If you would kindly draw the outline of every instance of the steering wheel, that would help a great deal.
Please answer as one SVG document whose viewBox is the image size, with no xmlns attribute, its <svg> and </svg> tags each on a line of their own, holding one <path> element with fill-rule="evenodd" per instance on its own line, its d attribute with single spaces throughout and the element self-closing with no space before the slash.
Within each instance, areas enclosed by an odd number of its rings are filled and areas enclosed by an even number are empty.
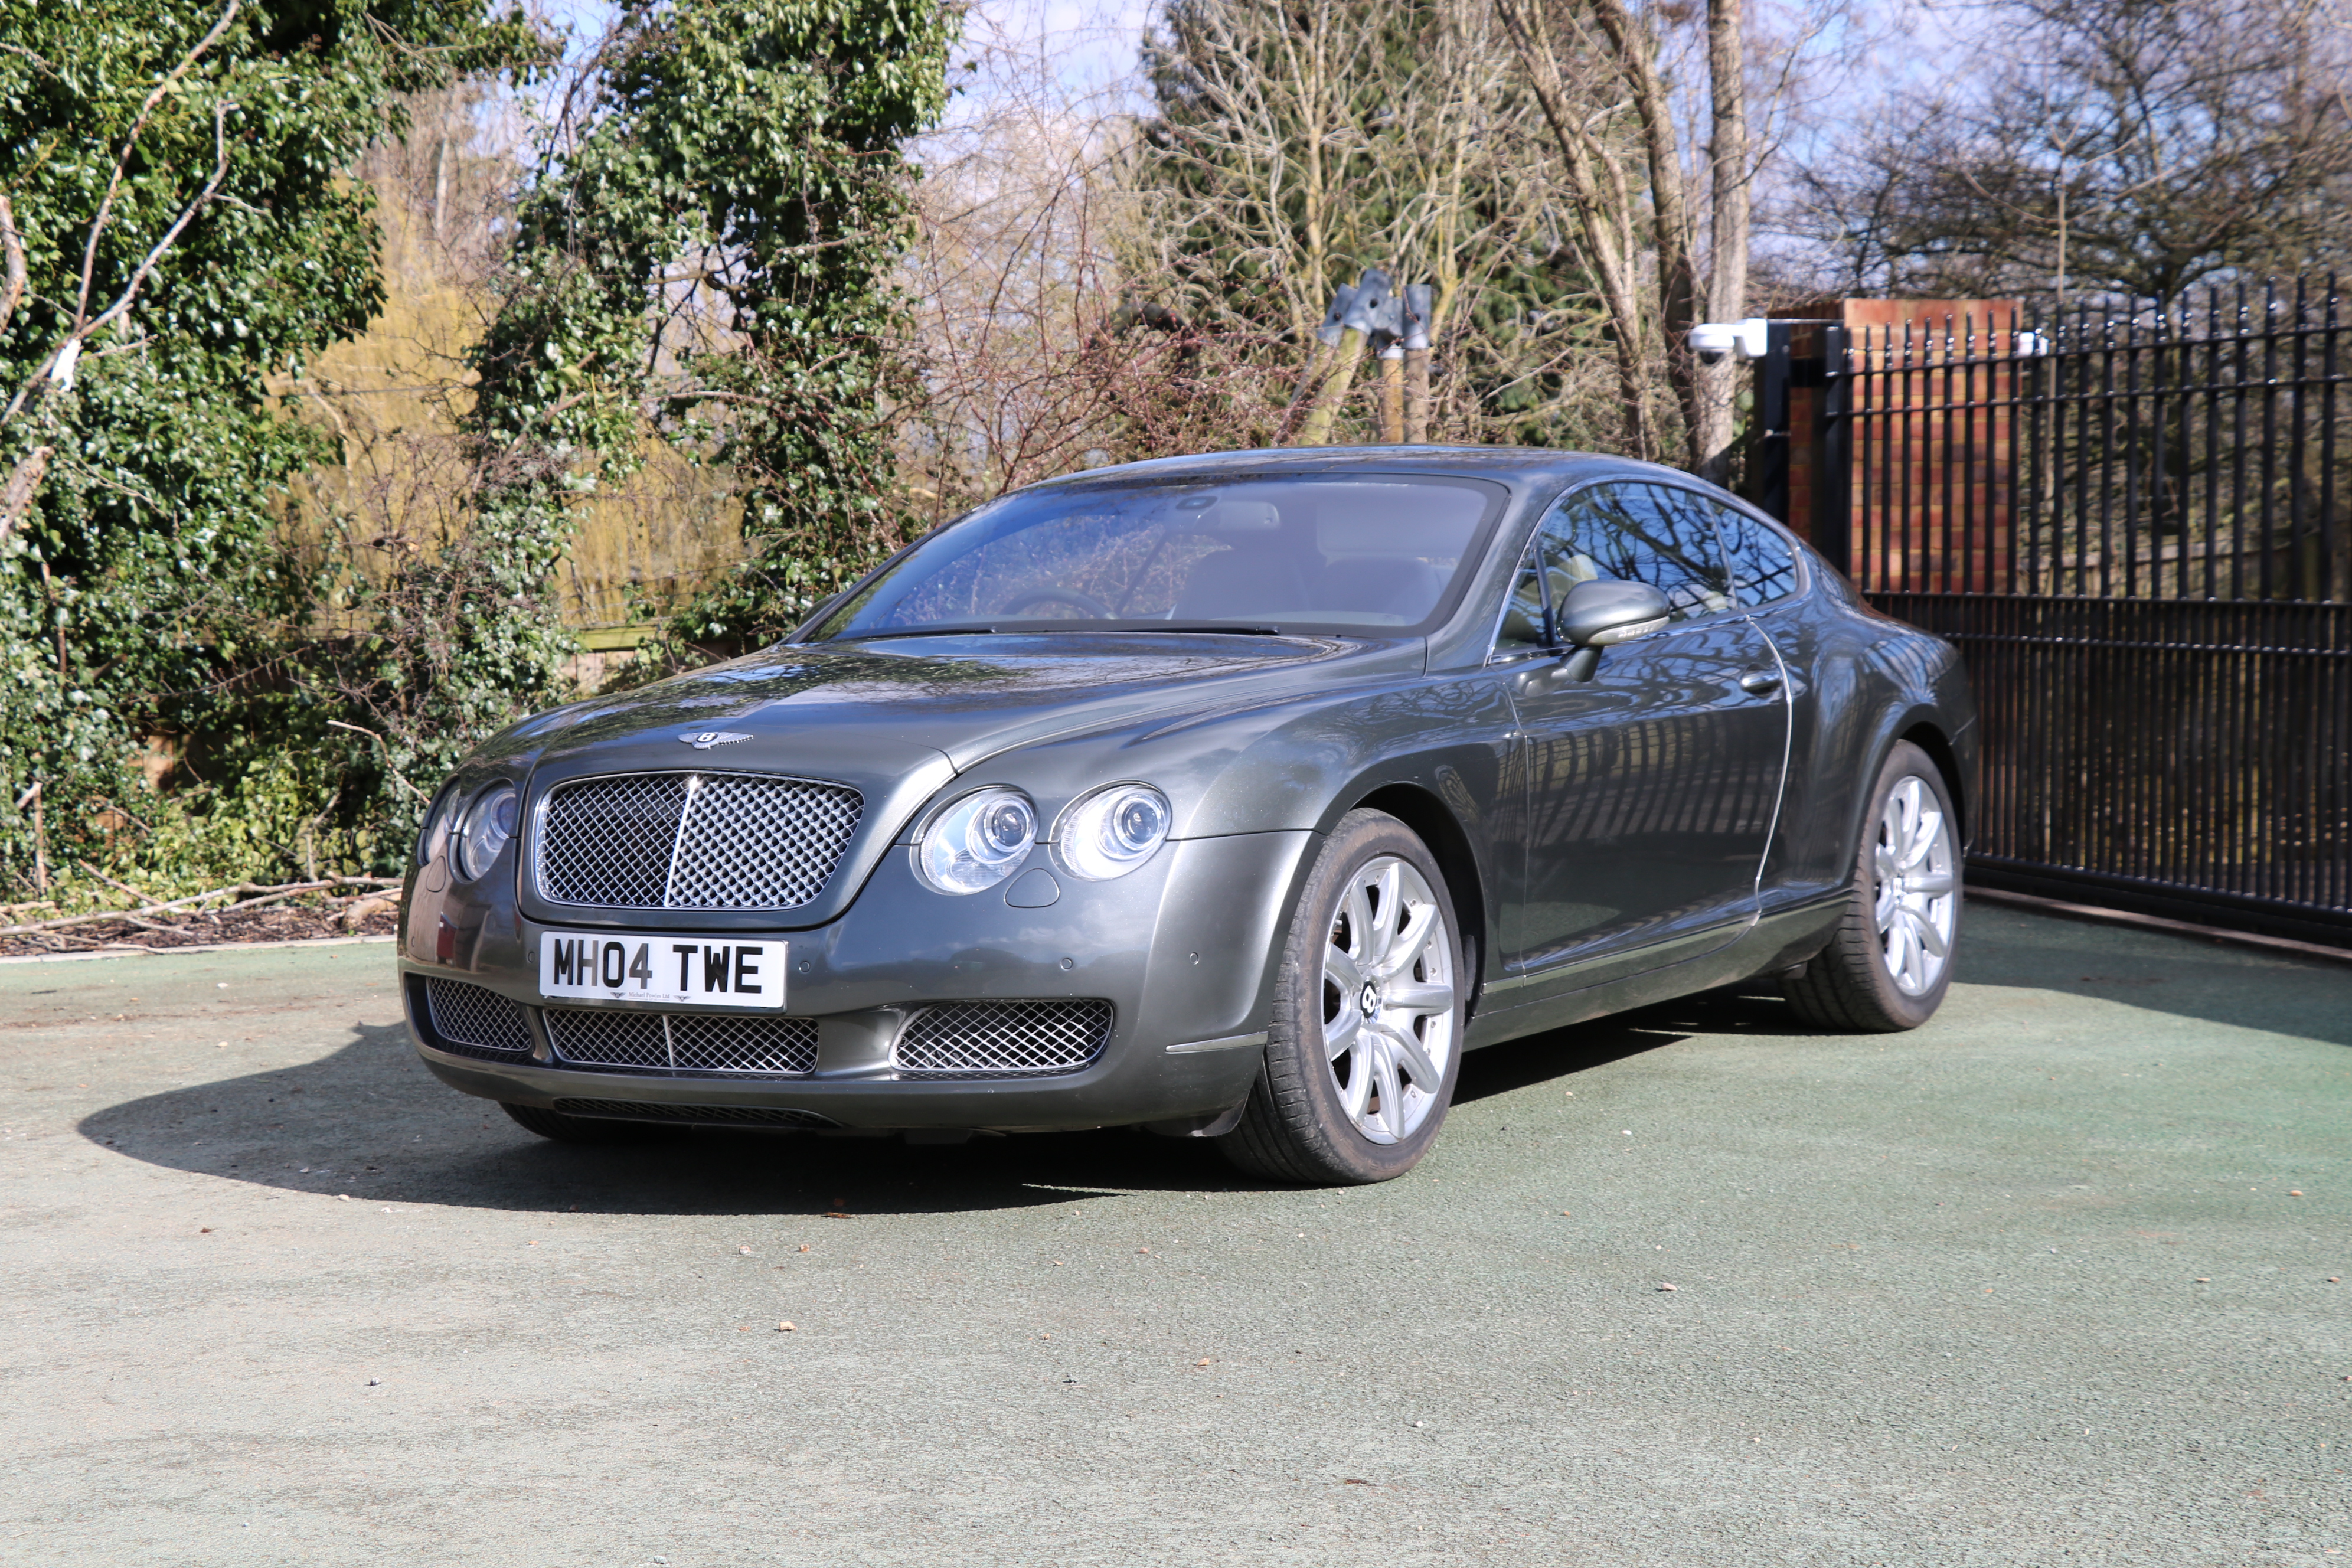
<svg viewBox="0 0 2352 1568">
<path fill-rule="evenodd" d="M 1115 611 L 1101 601 L 1076 590 L 1050 586 L 1031 590 L 1002 606 L 997 614 L 1013 616 L 1032 605 L 1043 603 L 1059 603 L 1078 609 L 1090 617 L 1105 619 L 1115 618 Z"/>
</svg>

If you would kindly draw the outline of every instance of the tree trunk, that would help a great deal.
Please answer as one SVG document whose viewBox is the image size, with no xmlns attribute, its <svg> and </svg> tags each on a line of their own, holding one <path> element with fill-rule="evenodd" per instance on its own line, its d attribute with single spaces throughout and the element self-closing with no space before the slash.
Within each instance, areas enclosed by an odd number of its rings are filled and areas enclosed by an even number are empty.
<svg viewBox="0 0 2352 1568">
<path fill-rule="evenodd" d="M 1709 0 L 1707 24 L 1712 124 L 1709 148 L 1711 222 L 1707 310 L 1710 321 L 1738 321 L 1746 316 L 1751 222 L 1750 159 L 1744 79 L 1743 0 Z M 1732 479 L 1738 390 L 1747 369 L 1732 358 L 1710 366 L 1696 365 L 1685 340 L 1670 344 L 1670 352 L 1689 369 L 1693 383 L 1691 408 L 1693 468 L 1702 477 L 1721 485 Z"/>
<path fill-rule="evenodd" d="M 1511 0 L 1497 0 L 1497 11 L 1525 67 L 1545 120 L 1563 154 L 1584 253 L 1610 315 L 1613 351 L 1624 407 L 1625 442 L 1631 456 L 1646 458 L 1654 455 L 1646 419 L 1644 355 L 1652 341 L 1644 321 L 1633 236 L 1633 199 L 1622 170 L 1567 100 L 1561 75 L 1539 8 Z M 1602 7 L 1615 5 L 1618 0 L 1599 0 Z"/>
</svg>

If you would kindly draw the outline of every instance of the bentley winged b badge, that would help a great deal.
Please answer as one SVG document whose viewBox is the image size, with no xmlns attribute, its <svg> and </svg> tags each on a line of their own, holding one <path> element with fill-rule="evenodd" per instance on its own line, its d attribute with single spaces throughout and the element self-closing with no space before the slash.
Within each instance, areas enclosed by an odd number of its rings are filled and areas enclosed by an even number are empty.
<svg viewBox="0 0 2352 1568">
<path fill-rule="evenodd" d="M 751 738 L 747 732 L 721 731 L 684 732 L 677 738 L 698 750 L 707 750 L 716 746 L 745 741 Z"/>
</svg>

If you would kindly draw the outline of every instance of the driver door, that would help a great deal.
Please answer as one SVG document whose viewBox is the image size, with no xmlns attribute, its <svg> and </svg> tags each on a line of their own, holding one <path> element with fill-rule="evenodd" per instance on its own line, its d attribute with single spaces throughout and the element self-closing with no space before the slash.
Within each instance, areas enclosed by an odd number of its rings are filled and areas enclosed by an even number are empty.
<svg viewBox="0 0 2352 1568">
<path fill-rule="evenodd" d="M 1696 956 L 1737 940 L 1756 910 L 1757 885 L 1787 764 L 1788 726 L 1779 662 L 1770 641 L 1736 605 L 1711 504 L 1693 491 L 1651 483 L 1603 482 L 1564 497 L 1538 531 L 1515 597 L 1521 624 L 1531 604 L 1554 605 L 1578 582 L 1598 577 L 1646 583 L 1664 593 L 1674 617 L 1662 632 L 1604 651 L 1591 681 L 1570 680 L 1555 652 L 1528 657 L 1511 682 L 1526 791 L 1525 880 L 1505 931 L 1506 966 L 1529 1003 Z"/>
</svg>

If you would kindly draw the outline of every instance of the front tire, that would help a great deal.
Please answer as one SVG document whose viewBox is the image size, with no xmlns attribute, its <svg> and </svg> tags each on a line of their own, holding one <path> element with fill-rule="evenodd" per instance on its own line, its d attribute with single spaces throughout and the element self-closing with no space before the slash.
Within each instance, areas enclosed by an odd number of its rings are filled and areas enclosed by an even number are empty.
<svg viewBox="0 0 2352 1568">
<path fill-rule="evenodd" d="M 1358 1184 L 1390 1180 L 1412 1168 L 1433 1142 L 1448 1110 L 1459 1069 L 1467 982 L 1454 909 L 1443 874 L 1424 844 L 1400 821 L 1381 812 L 1359 809 L 1344 817 L 1328 839 L 1294 911 L 1276 984 L 1265 1057 L 1238 1126 L 1218 1142 L 1232 1162 L 1251 1175 L 1317 1184 Z"/>
<path fill-rule="evenodd" d="M 1784 994 L 1801 1020 L 1819 1029 L 1858 1032 L 1897 1032 L 1919 1027 L 1936 1014 L 1949 986 L 1962 899 L 1962 873 L 1957 815 L 1940 771 L 1923 751 L 1906 741 L 1893 747 L 1875 780 L 1847 907 L 1831 943 L 1784 986 Z"/>
</svg>

